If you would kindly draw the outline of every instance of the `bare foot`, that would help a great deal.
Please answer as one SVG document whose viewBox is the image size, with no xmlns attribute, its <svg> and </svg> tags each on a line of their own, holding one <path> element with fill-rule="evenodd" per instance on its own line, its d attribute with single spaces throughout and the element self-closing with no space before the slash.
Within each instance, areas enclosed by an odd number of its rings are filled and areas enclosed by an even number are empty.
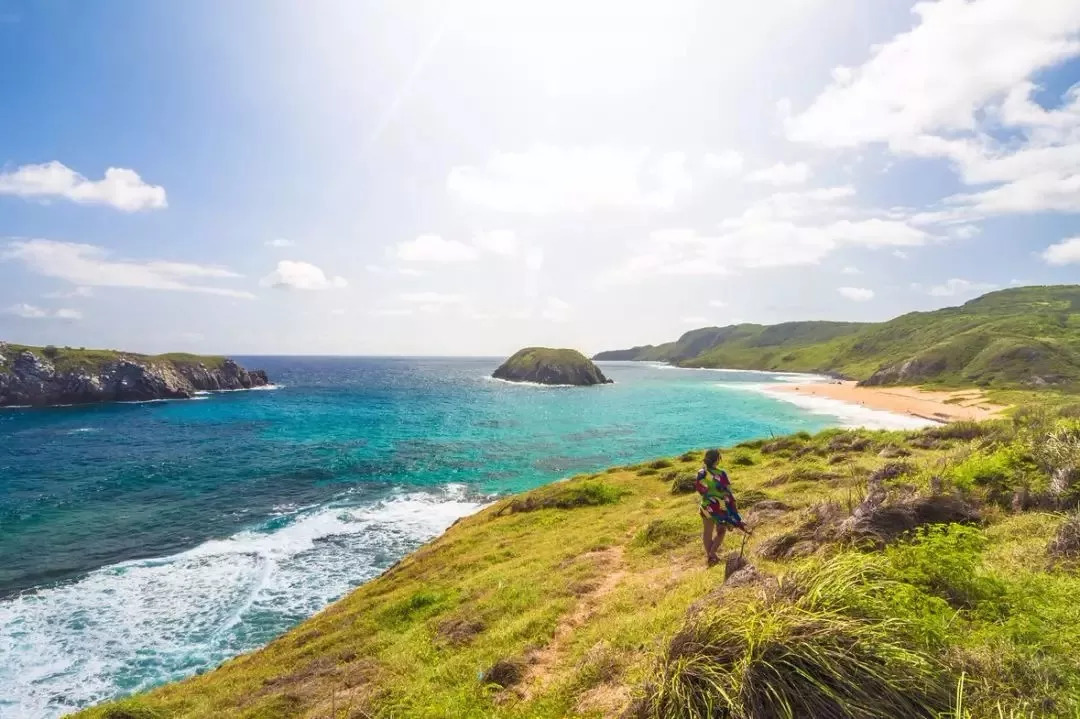
<svg viewBox="0 0 1080 719">
<path fill-rule="evenodd" d="M 719 558 L 715 555 L 709 555 L 707 558 L 707 566 L 712 567 L 719 563 Z"/>
</svg>

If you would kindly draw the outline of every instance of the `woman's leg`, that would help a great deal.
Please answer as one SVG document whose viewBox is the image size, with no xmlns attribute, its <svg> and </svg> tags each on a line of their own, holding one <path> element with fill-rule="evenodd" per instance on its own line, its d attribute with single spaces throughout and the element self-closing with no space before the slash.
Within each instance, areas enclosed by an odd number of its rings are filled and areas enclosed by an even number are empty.
<svg viewBox="0 0 1080 719">
<path fill-rule="evenodd" d="M 703 527 L 703 544 L 707 558 L 713 558 L 713 534 L 715 523 L 711 518 L 702 513 Z"/>
<path fill-rule="evenodd" d="M 713 542 L 710 548 L 710 555 L 716 557 L 723 544 L 727 530 L 725 525 L 717 524 L 714 537 Z"/>
</svg>

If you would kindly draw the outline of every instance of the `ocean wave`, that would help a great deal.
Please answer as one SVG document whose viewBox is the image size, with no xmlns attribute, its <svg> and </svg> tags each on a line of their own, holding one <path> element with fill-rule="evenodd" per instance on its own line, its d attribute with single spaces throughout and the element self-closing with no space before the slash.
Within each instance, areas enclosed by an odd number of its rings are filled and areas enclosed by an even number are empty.
<svg viewBox="0 0 1080 719">
<path fill-rule="evenodd" d="M 515 386 L 522 386 L 546 389 L 574 388 L 578 385 L 564 384 L 549 384 L 526 381 L 517 381 L 507 380 L 500 378 L 493 377 L 489 375 L 482 375 L 483 379 Z"/>
<path fill-rule="evenodd" d="M 805 383 L 834 381 L 830 376 L 810 373 L 727 368 L 685 367 L 681 367 L 659 362 L 646 362 L 642 363 L 661 369 L 698 372 L 708 372 L 747 375 L 755 375 L 772 378 L 778 382 L 803 382 Z"/>
<path fill-rule="evenodd" d="M 365 505 L 326 504 L 278 517 L 223 539 L 210 540 L 176 555 L 129 561 L 102 568 L 74 582 L 27 592 L 0 603 L 0 717 L 48 719 L 118 695 L 146 689 L 152 683 L 179 679 L 261 645 L 376 574 L 459 518 L 477 511 L 486 501 L 455 485 L 436 492 L 401 493 Z"/>
<path fill-rule="evenodd" d="M 927 418 L 868 408 L 864 406 L 830 398 L 804 395 L 775 389 L 766 384 L 746 383 L 717 383 L 726 389 L 739 389 L 756 392 L 797 406 L 811 414 L 828 416 L 836 418 L 842 427 L 876 429 L 915 429 L 940 424 Z"/>
</svg>

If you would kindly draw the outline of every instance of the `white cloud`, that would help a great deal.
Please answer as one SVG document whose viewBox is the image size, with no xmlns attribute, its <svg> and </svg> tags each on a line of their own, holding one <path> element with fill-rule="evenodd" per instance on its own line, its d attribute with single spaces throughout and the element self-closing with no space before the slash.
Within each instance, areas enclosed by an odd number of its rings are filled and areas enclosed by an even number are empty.
<svg viewBox="0 0 1080 719">
<path fill-rule="evenodd" d="M 909 254 L 902 250 L 897 249 L 892 252 L 893 256 L 897 257 L 898 259 L 905 260 L 909 258 Z"/>
<path fill-rule="evenodd" d="M 78 320 L 82 318 L 82 313 L 78 310 L 63 308 L 52 311 L 40 308 L 36 306 L 25 303 L 18 303 L 5 309 L 4 313 L 28 319 L 47 319 Z"/>
<path fill-rule="evenodd" d="M 788 138 L 833 147 L 853 147 L 869 143 L 885 143 L 894 153 L 952 161 L 965 184 L 997 186 L 946 198 L 944 210 L 923 214 L 921 221 L 962 222 L 1011 213 L 1080 212 L 1080 96 L 1080 85 L 1067 90 L 1056 109 L 1046 110 L 1032 98 L 1039 89 L 1031 80 L 1042 72 L 1080 54 L 1080 4 L 1071 0 L 947 0 L 915 4 L 918 26 L 875 48 L 862 67 L 835 71 L 833 81 L 804 111 L 786 120 Z"/>
<path fill-rule="evenodd" d="M 348 283 L 343 277 L 326 275 L 323 270 L 312 264 L 301 261 L 282 260 L 278 262 L 275 270 L 259 280 L 260 286 L 282 289 L 292 289 L 314 291 L 346 287 Z"/>
<path fill-rule="evenodd" d="M 835 147 L 851 147 L 871 142 L 887 142 L 902 150 L 909 140 L 934 131 L 972 131 L 978 124 L 977 113 L 987 104 L 1015 88 L 1036 71 L 1054 65 L 1079 52 L 1075 35 L 1080 28 L 1080 4 L 1070 0 L 948 0 L 917 3 L 912 10 L 920 19 L 916 27 L 873 49 L 870 59 L 860 67 L 835 70 L 832 84 L 803 112 L 787 120 L 788 138 Z"/>
<path fill-rule="evenodd" d="M 426 292 L 404 293 L 399 294 L 399 299 L 408 303 L 434 305 L 444 305 L 457 304 L 461 303 L 464 299 L 461 295 L 424 291 Z"/>
<path fill-rule="evenodd" d="M 393 317 L 410 316 L 414 314 L 413 309 L 403 308 L 377 308 L 369 311 L 369 315 L 379 317 Z"/>
<path fill-rule="evenodd" d="M 275 239 L 268 240 L 264 243 L 266 246 L 274 248 L 288 248 L 296 245 L 293 241 L 283 238 L 273 238 Z"/>
<path fill-rule="evenodd" d="M 450 193 L 465 203 L 505 212 L 540 214 L 567 212 L 581 212 L 597 209 L 648 207 L 664 209 L 671 208 L 692 185 L 684 154 L 679 152 L 653 153 L 645 149 L 629 149 L 610 147 L 565 147 L 542 145 L 523 152 L 506 152 L 493 155 L 484 166 L 460 166 L 452 168 L 448 175 L 446 185 Z"/>
<path fill-rule="evenodd" d="M 131 212 L 148 209 L 161 209 L 167 206 L 164 187 L 146 184 L 134 170 L 109 167 L 102 180 L 92 181 L 57 161 L 46 163 L 21 166 L 10 172 L 0 172 L 0 195 L 12 195 L 27 198 L 62 198 L 81 204 L 94 204 L 107 205 L 122 211 Z"/>
<path fill-rule="evenodd" d="M 805 183 L 810 177 L 810 168 L 806 163 L 800 162 L 789 164 L 779 162 L 770 167 L 757 170 L 747 175 L 746 180 L 750 182 L 757 182 L 771 184 L 777 186 L 797 185 Z"/>
<path fill-rule="evenodd" d="M 255 296 L 249 292 L 212 286 L 190 284 L 188 280 L 195 278 L 236 278 L 241 276 L 223 267 L 166 261 L 112 260 L 105 249 L 93 245 L 62 242 L 43 239 L 11 241 L 0 255 L 0 260 L 18 260 L 38 274 L 64 280 L 83 287 L 122 287 L 195 292 L 250 299 Z"/>
<path fill-rule="evenodd" d="M 713 236 L 702 235 L 692 229 L 679 228 L 654 231 L 637 253 L 621 264 L 602 273 L 599 280 L 602 285 L 631 283 L 660 276 L 732 274 L 738 270 L 816 264 L 833 252 L 845 246 L 872 248 L 921 245 L 932 239 L 929 234 L 902 221 L 873 218 L 862 220 L 841 220 L 812 225 L 804 225 L 786 221 L 748 219 L 744 216 L 722 223 L 723 232 Z"/>
<path fill-rule="evenodd" d="M 852 266 L 846 266 L 841 269 L 841 274 L 852 275 L 857 275 L 861 274 L 861 270 L 856 267 Z"/>
<path fill-rule="evenodd" d="M 93 288 L 86 286 L 78 286 L 68 291 L 57 291 L 44 294 L 43 297 L 54 299 L 62 299 L 79 298 L 92 297 L 94 294 Z"/>
<path fill-rule="evenodd" d="M 862 302 L 871 300 L 875 295 L 874 291 L 870 289 L 855 287 L 841 287 L 836 289 L 842 296 L 853 301 Z"/>
<path fill-rule="evenodd" d="M 1041 254 L 1042 259 L 1049 264 L 1054 265 L 1062 265 L 1080 263 L 1080 236 L 1069 238 L 1049 246 Z"/>
<path fill-rule="evenodd" d="M 394 253 L 397 259 L 407 262 L 426 262 L 443 263 L 466 262 L 477 260 L 480 254 L 476 248 L 456 240 L 449 240 L 434 234 L 424 234 L 417 236 L 414 240 L 404 241 L 396 246 Z"/>
<path fill-rule="evenodd" d="M 547 297 L 541 311 L 541 316 L 545 319 L 557 322 L 562 322 L 568 320 L 571 314 L 572 306 L 568 303 L 556 297 Z"/>
<path fill-rule="evenodd" d="M 405 276 L 416 277 L 425 276 L 428 272 L 412 267 L 397 267 L 389 268 L 381 265 L 371 264 L 367 264 L 364 268 L 366 271 L 375 274 L 397 274 Z"/>
<path fill-rule="evenodd" d="M 494 230 L 476 234 L 473 239 L 473 244 L 480 249 L 503 256 L 510 257 L 518 253 L 520 246 L 516 234 L 511 230 Z"/>
<path fill-rule="evenodd" d="M 996 289 L 998 285 L 993 283 L 975 282 L 960 278 L 951 278 L 941 284 L 932 286 L 925 289 L 927 294 L 937 297 L 949 297 L 978 294 Z M 912 285 L 913 289 L 922 290 L 923 286 L 917 283 Z"/>
<path fill-rule="evenodd" d="M 744 165 L 744 161 L 742 155 L 735 151 L 728 150 L 717 153 L 707 153 L 703 158 L 703 163 L 706 168 L 722 176 L 735 176 L 741 173 Z"/>
<path fill-rule="evenodd" d="M 718 300 L 711 300 L 707 303 L 710 307 L 719 308 L 724 308 L 728 306 L 726 301 Z"/>
</svg>

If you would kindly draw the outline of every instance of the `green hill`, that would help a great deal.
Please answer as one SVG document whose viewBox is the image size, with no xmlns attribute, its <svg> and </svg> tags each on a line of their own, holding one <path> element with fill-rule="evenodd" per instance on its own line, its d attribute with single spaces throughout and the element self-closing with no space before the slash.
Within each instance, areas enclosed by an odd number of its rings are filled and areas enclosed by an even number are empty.
<svg viewBox="0 0 1080 719">
<path fill-rule="evenodd" d="M 725 578 L 725 566 L 705 568 L 693 482 L 700 452 L 570 479 L 494 503 L 261 650 L 228 661 L 213 671 L 77 715 L 85 719 L 474 718 L 774 719 L 795 717 L 965 719 L 1080 716 L 1080 573 L 1080 515 L 1066 513 L 1080 498 L 1080 425 L 1076 419 L 1023 413 L 1010 420 L 941 426 L 911 433 L 833 430 L 744 443 L 723 453 L 745 520 L 755 530 L 744 551 L 751 565 Z M 725 549 L 737 552 L 741 538 L 729 535 Z"/>
<path fill-rule="evenodd" d="M 1051 386 L 1070 391 L 1080 390 L 1080 285 L 1017 288 L 990 293 L 962 305 L 930 312 L 913 312 L 882 323 L 792 322 L 769 326 L 746 324 L 690 331 L 672 343 L 599 353 L 594 360 L 647 360 L 671 362 L 682 366 L 820 372 L 861 380 L 868 384 L 912 384 L 975 385 L 999 388 L 1026 388 Z"/>
</svg>

